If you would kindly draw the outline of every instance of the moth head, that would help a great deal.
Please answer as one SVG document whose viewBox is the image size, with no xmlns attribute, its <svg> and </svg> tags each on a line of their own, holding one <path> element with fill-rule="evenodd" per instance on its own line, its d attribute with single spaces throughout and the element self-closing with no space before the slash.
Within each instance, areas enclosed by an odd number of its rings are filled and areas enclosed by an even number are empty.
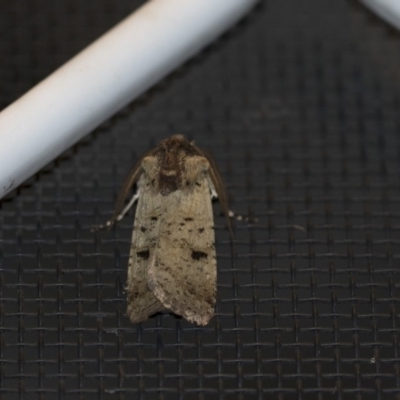
<svg viewBox="0 0 400 400">
<path fill-rule="evenodd" d="M 185 147 L 190 144 L 185 138 L 184 136 L 180 134 L 176 134 L 167 139 L 163 140 L 159 145 L 159 149 L 162 153 L 167 154 L 176 151 L 181 147 Z"/>
</svg>

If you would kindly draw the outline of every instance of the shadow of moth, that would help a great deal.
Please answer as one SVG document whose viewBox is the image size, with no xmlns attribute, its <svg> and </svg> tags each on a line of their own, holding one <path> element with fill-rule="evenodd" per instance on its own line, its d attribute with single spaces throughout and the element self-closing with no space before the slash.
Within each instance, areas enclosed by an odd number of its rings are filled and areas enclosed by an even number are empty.
<svg viewBox="0 0 400 400">
<path fill-rule="evenodd" d="M 136 200 L 137 204 L 129 260 L 127 283 L 127 313 L 132 323 L 142 322 L 156 312 L 172 312 L 197 325 L 206 325 L 214 315 L 216 299 L 216 259 L 213 215 L 211 199 L 217 195 L 227 219 L 229 228 L 229 213 L 224 185 L 216 165 L 211 157 L 181 135 L 176 135 L 164 140 L 155 148 L 144 154 L 138 161 L 125 180 L 117 200 L 113 217 L 105 226 L 110 226 L 122 218 Z M 138 191 L 124 209 L 125 201 L 135 183 Z"/>
</svg>

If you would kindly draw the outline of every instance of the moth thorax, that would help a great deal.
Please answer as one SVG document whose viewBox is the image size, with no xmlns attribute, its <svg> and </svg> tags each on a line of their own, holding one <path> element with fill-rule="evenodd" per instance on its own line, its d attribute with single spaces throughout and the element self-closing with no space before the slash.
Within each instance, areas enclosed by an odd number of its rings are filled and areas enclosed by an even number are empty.
<svg viewBox="0 0 400 400">
<path fill-rule="evenodd" d="M 162 195 L 167 195 L 179 189 L 180 185 L 181 175 L 181 169 L 179 157 L 178 153 L 174 151 L 169 151 L 171 152 L 166 153 L 161 161 L 160 165 L 159 174 L 159 189 Z"/>
<path fill-rule="evenodd" d="M 159 189 L 162 195 L 167 195 L 179 189 L 180 187 L 181 174 L 179 169 L 175 167 L 169 168 L 168 169 L 169 165 L 165 165 L 160 168 L 159 175 Z"/>
</svg>

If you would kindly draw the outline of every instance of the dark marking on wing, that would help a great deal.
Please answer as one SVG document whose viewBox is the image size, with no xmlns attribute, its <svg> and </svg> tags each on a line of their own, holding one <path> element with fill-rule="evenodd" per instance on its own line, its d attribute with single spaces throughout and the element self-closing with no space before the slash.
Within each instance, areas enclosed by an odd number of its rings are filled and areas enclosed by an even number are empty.
<svg viewBox="0 0 400 400">
<path fill-rule="evenodd" d="M 137 252 L 137 255 L 138 257 L 143 259 L 146 260 L 148 259 L 150 254 L 149 255 L 149 250 L 143 250 L 145 251 L 141 251 Z"/>
<path fill-rule="evenodd" d="M 198 260 L 203 259 L 208 257 L 207 253 L 200 251 L 198 251 L 192 250 L 192 254 L 191 255 L 193 260 Z"/>
<path fill-rule="evenodd" d="M 146 232 L 147 228 L 143 226 L 140 227 L 141 232 Z"/>
</svg>

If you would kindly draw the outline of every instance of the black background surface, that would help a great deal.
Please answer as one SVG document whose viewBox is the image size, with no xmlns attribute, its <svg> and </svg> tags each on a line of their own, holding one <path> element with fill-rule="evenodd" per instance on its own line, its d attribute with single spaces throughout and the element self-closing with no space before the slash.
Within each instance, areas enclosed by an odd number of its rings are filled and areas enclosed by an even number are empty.
<svg viewBox="0 0 400 400">
<path fill-rule="evenodd" d="M 267 0 L 235 28 L 156 87 L 108 121 L 2 201 L 0 217 L 0 399 L 98 398 L 317 399 L 400 399 L 399 311 L 400 201 L 400 141 L 399 136 L 400 34 L 355 2 L 343 0 Z M 109 218 L 122 180 L 139 155 L 173 133 L 182 133 L 213 152 L 229 190 L 232 210 L 258 219 L 255 223 L 235 222 L 236 259 L 232 261 L 229 234 L 218 204 L 215 208 L 218 267 L 218 300 L 215 317 L 207 327 L 199 328 L 171 315 L 159 315 L 139 325 L 131 325 L 125 314 L 126 302 L 124 290 L 133 219 L 133 211 L 111 232 L 90 233 L 90 227 Z M 17 0 L 0 2 L 0 109 L 4 108 L 144 2 L 140 1 L 106 0 Z"/>
</svg>

